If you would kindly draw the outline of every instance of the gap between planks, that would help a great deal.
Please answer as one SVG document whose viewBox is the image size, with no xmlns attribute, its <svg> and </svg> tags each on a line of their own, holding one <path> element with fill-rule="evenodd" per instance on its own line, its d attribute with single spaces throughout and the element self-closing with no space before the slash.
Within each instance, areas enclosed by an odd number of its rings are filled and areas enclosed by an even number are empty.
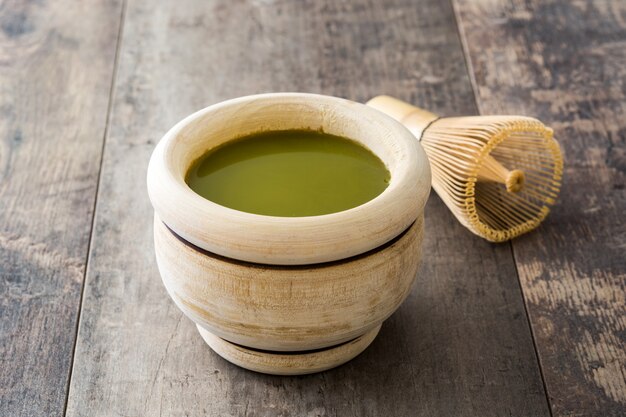
<svg viewBox="0 0 626 417">
<path fill-rule="evenodd" d="M 89 262 L 91 255 L 93 238 L 95 234 L 94 229 L 96 224 L 97 206 L 105 150 L 110 126 L 118 67 L 126 12 L 127 0 L 122 0 L 118 32 L 116 39 L 116 46 L 113 64 L 113 68 L 108 97 L 106 120 L 98 165 L 98 172 L 94 197 L 91 222 L 81 289 L 79 303 L 79 307 L 75 323 L 75 333 L 74 344 L 72 348 L 72 354 L 65 392 L 66 392 L 62 415 L 66 415 L 70 396 L 71 382 L 74 371 L 76 348 L 78 344 L 80 324 L 82 315 L 85 289 L 87 284 L 86 280 L 89 267 Z"/>
<path fill-rule="evenodd" d="M 545 396 L 546 403 L 551 417 L 553 416 L 552 405 L 548 394 L 548 390 L 540 357 L 537 344 L 536 336 L 532 326 L 528 309 L 526 297 L 524 293 L 520 275 L 519 267 L 515 255 L 513 243 L 514 242 L 510 241 L 506 243 L 509 247 L 516 275 L 516 279 L 518 283 L 520 295 L 523 301 L 523 306 L 529 333 L 532 341 L 535 357 Z M 466 70 L 469 79 L 476 110 L 478 115 L 483 115 L 478 96 L 478 89 L 468 45 L 468 41 L 461 23 L 459 13 L 457 9 L 456 0 L 449 0 L 453 13 L 458 36 L 460 42 Z"/>
</svg>

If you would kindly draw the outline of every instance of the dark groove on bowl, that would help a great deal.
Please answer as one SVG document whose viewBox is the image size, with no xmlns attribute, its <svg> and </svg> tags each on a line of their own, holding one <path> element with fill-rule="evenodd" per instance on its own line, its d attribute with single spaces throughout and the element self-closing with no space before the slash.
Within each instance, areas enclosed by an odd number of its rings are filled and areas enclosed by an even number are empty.
<svg viewBox="0 0 626 417">
<path fill-rule="evenodd" d="M 273 355 L 289 355 L 287 356 L 300 355 L 313 354 L 334 349 L 354 342 L 361 338 L 371 330 L 371 329 L 360 335 L 348 341 L 322 348 L 306 350 L 294 351 L 277 351 L 255 348 L 243 345 L 229 341 L 223 338 L 219 338 L 230 344 L 241 348 L 247 350 L 254 352 Z"/>
<path fill-rule="evenodd" d="M 338 260 L 311 264 L 284 265 L 280 265 L 257 263 L 250 262 L 228 257 L 211 252 L 197 246 L 186 240 L 179 235 L 164 222 L 161 223 L 168 229 L 170 233 L 186 246 L 206 256 L 209 256 L 222 261 L 248 267 L 255 268 L 278 270 L 284 270 L 305 269 L 335 266 L 344 263 L 350 262 L 364 258 L 375 252 L 382 251 L 395 244 L 406 235 L 408 231 L 415 223 L 417 219 L 403 231 L 395 237 L 382 245 L 360 254 Z"/>
</svg>

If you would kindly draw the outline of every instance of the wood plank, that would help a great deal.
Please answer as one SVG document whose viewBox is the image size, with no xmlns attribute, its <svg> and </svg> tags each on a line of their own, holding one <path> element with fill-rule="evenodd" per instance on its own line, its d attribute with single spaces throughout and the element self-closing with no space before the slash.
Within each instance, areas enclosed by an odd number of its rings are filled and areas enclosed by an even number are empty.
<svg viewBox="0 0 626 417">
<path fill-rule="evenodd" d="M 534 233 L 514 241 L 515 256 L 554 416 L 626 415 L 626 259 L 624 255 L 626 247 L 626 157 L 626 3 L 617 1 L 571 1 L 567 0 L 531 1 L 486 0 L 482 1 L 457 0 L 459 15 L 474 70 L 481 113 L 519 113 L 537 117 L 552 125 L 564 151 L 565 161 L 564 183 L 559 203 L 543 227 Z"/>
<path fill-rule="evenodd" d="M 0 416 L 50 416 L 63 414 L 67 393 L 97 185 L 121 9 L 121 2 L 99 1 L 77 4 L 73 1 L 31 2 L 8 0 L 0 5 Z"/>
<path fill-rule="evenodd" d="M 425 262 L 413 293 L 399 311 L 386 323 L 374 344 L 353 362 L 332 371 L 304 377 L 272 377 L 246 371 L 229 364 L 210 351 L 190 321 L 184 318 L 167 296 L 157 272 L 152 247 L 151 209 L 145 189 L 146 164 L 157 140 L 177 121 L 194 110 L 227 98 L 268 91 L 305 91 L 336 95 L 362 101 L 380 93 L 393 94 L 447 113 L 471 113 L 476 111 L 450 4 L 432 0 L 416 5 L 407 0 L 382 3 L 370 0 L 348 2 L 247 2 L 183 0 L 156 8 L 142 1 L 129 1 L 110 136 L 107 142 L 75 364 L 68 407 L 68 416 L 151 415 L 271 415 L 429 415 L 456 416 L 549 415 L 509 246 L 488 244 L 461 228 L 436 196 L 427 204 Z"/>
</svg>

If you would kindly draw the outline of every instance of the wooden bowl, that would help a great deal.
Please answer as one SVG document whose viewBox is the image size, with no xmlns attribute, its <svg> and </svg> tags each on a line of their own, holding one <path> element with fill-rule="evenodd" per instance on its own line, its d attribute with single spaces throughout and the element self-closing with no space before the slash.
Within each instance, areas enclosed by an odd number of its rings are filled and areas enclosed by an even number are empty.
<svg viewBox="0 0 626 417">
<path fill-rule="evenodd" d="M 374 339 L 382 322 L 395 311 L 408 294 L 416 275 L 420 257 L 423 228 L 423 210 L 430 188 L 430 170 L 425 154 L 411 133 L 400 124 L 382 113 L 360 104 L 337 98 L 310 94 L 283 93 L 243 97 L 208 107 L 186 118 L 169 131 L 155 149 L 148 170 L 148 190 L 155 212 L 155 251 L 161 276 L 170 295 L 182 311 L 198 325 L 203 337 L 216 352 L 240 366 L 267 373 L 296 374 L 315 372 L 340 364 L 359 354 Z M 316 129 L 355 140 L 370 149 L 385 163 L 391 174 L 390 184 L 380 195 L 360 206 L 341 212 L 318 216 L 285 218 L 246 213 L 221 206 L 197 195 L 185 184 L 185 176 L 194 161 L 208 150 L 230 140 L 261 130 Z"/>
</svg>

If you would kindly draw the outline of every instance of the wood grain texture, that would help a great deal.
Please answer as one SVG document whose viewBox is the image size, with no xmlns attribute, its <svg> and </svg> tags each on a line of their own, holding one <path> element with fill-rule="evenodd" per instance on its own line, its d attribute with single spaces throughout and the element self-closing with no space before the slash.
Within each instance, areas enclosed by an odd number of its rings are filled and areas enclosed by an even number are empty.
<svg viewBox="0 0 626 417">
<path fill-rule="evenodd" d="M 120 1 L 94 1 L 89 4 L 62 0 L 51 2 L 21 1 L 0 1 L 0 416 L 58 416 L 63 414 L 67 391 L 92 219 L 120 17 Z"/>
<path fill-rule="evenodd" d="M 335 95 L 363 102 L 377 94 L 387 93 L 445 114 L 476 112 L 450 5 L 436 0 L 376 2 L 204 1 L 183 0 L 154 6 L 142 1 L 129 1 L 122 45 L 119 71 L 99 193 L 96 220 L 68 408 L 68 416 L 152 415 L 227 416 L 347 415 L 538 416 L 549 414 L 509 247 L 490 244 L 466 232 L 435 197 L 426 207 L 424 266 L 413 291 L 395 315 L 385 324 L 375 342 L 352 362 L 331 371 L 303 377 L 274 377 L 252 373 L 231 365 L 209 350 L 195 328 L 168 298 L 160 282 L 152 248 L 151 209 L 145 187 L 146 167 L 155 143 L 174 123 L 193 111 L 226 98 L 268 91 L 304 91 Z"/>
<path fill-rule="evenodd" d="M 626 414 L 626 259 L 624 255 L 626 248 L 626 3 L 618 1 L 507 1 L 501 0 L 479 1 L 457 0 L 459 16 L 474 72 L 481 113 L 521 113 L 539 118 L 553 127 L 564 151 L 565 170 L 560 202 L 546 222 L 538 231 L 514 241 L 513 247 L 554 416 L 622 416 Z"/>
<path fill-rule="evenodd" d="M 419 217 L 407 231 L 380 248 L 346 260 L 316 265 L 288 266 L 290 267 L 245 263 L 218 256 L 191 246 L 173 233 L 156 215 L 154 225 L 154 241 L 156 257 L 162 280 L 169 294 L 186 316 L 212 333 L 231 342 L 251 348 L 273 351 L 305 351 L 325 348 L 349 341 L 380 324 L 395 311 L 411 291 L 420 263 L 423 234 L 423 216 Z"/>
</svg>

